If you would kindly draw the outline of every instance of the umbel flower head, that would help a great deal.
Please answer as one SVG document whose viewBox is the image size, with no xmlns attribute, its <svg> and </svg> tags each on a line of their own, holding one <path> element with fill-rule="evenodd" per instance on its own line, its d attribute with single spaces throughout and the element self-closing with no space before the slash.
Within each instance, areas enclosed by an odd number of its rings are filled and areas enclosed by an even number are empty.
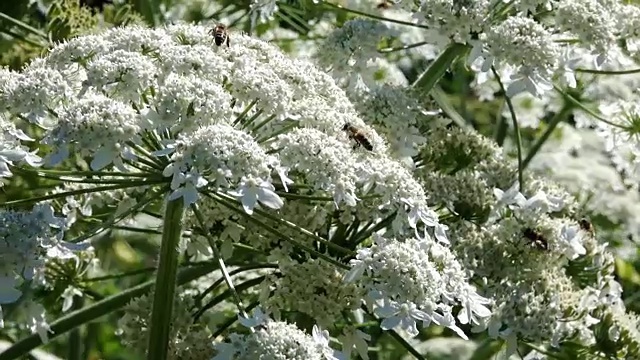
<svg viewBox="0 0 640 360">
<path fill-rule="evenodd" d="M 328 332 L 322 330 L 314 324 L 312 335 L 307 334 L 292 324 L 272 320 L 257 310 L 252 318 L 241 318 L 242 324 L 256 330 L 250 334 L 245 336 L 234 334 L 230 335 L 231 343 L 216 343 L 217 355 L 211 360 L 251 360 L 255 359 L 264 360 L 278 359 L 299 360 L 338 360 L 338 353 L 329 346 Z"/>
<path fill-rule="evenodd" d="M 338 282 L 331 287 L 354 298 L 345 302 L 332 296 L 321 297 L 328 302 L 338 304 L 345 310 L 358 309 L 362 285 L 380 300 L 389 300 L 384 307 L 393 319 L 384 323 L 393 329 L 402 316 L 389 313 L 393 306 L 418 306 L 418 319 L 427 324 L 431 321 L 457 330 L 451 308 L 462 304 L 463 310 L 455 310 L 461 324 L 470 323 L 488 315 L 487 302 L 470 287 L 447 248 L 446 226 L 439 223 L 438 214 L 427 204 L 427 194 L 400 157 L 387 146 L 386 141 L 361 119 L 348 99 L 332 78 L 309 62 L 290 58 L 269 43 L 235 33 L 230 47 L 216 45 L 206 26 L 174 25 L 155 29 L 136 27 L 111 29 L 103 33 L 79 37 L 54 47 L 45 58 L 34 61 L 20 73 L 7 72 L 12 81 L 2 83 L 0 90 L 4 119 L 28 121 L 43 128 L 39 143 L 45 167 L 35 172 L 46 174 L 50 166 L 64 166 L 77 176 L 59 178 L 65 188 L 78 190 L 52 192 L 67 203 L 55 203 L 61 212 L 71 215 L 64 223 L 73 226 L 105 205 L 118 209 L 95 233 L 150 206 L 161 207 L 157 199 L 183 201 L 189 208 L 185 222 L 189 235 L 186 247 L 188 256 L 212 257 L 206 244 L 248 245 L 267 254 L 266 260 L 283 264 L 305 263 L 313 269 L 311 258 L 322 258 L 322 271 L 337 279 L 343 274 L 329 266 L 349 270 L 348 260 L 361 248 L 361 259 L 367 258 L 366 245 L 374 232 L 384 233 L 384 246 L 378 243 L 384 262 L 368 261 L 372 273 L 419 286 L 420 299 L 400 288 L 386 287 L 372 278 L 352 285 Z M 289 304 L 306 289 L 278 293 L 273 301 L 263 300 L 265 309 L 277 304 L 282 312 L 303 310 Z M 423 265 L 439 279 L 431 279 L 428 273 L 406 274 L 394 264 L 402 261 L 402 249 L 425 254 L 411 257 L 411 266 L 418 270 Z M 284 271 L 285 281 L 296 283 L 306 267 Z M 349 124 L 372 148 L 359 146 L 344 125 Z M 319 314 L 315 322 L 323 324 L 344 313 Z M 20 159 L 4 161 L 6 169 L 22 165 Z M 16 135 L 10 147 L 22 150 L 22 138 Z M 232 246 L 224 248 L 221 257 L 232 256 Z M 274 329 L 288 326 L 275 322 Z M 88 197 L 91 192 L 108 195 Z M 450 265 L 452 273 L 441 272 Z M 41 87 L 34 86 L 42 77 Z"/>
<path fill-rule="evenodd" d="M 101 34 L 79 37 L 54 47 L 46 58 L 36 60 L 21 73 L 7 72 L 13 81 L 2 83 L 0 97 L 9 117 L 28 119 L 47 130 L 40 142 L 50 146 L 45 158 L 46 166 L 54 166 L 78 156 L 86 160 L 93 171 L 113 170 L 141 177 L 146 175 L 157 184 L 167 182 L 171 191 L 170 199 L 183 198 L 187 205 L 196 202 L 202 192 L 213 191 L 239 199 L 245 211 L 250 215 L 256 207 L 279 209 L 285 204 L 281 194 L 288 192 L 288 183 L 301 182 L 316 195 L 322 194 L 332 197 L 336 207 L 355 207 L 363 194 L 368 193 L 382 214 L 397 213 L 395 227 L 403 232 L 408 228 L 437 225 L 437 216 L 427 205 L 423 190 L 388 152 L 384 141 L 358 117 L 350 102 L 329 76 L 317 70 L 311 63 L 288 58 L 272 45 L 244 35 L 234 35 L 234 47 L 217 47 L 204 26 L 176 25 L 158 29 L 136 27 L 112 29 Z M 346 122 L 362 130 L 373 147 L 373 151 L 357 148 L 342 129 Z M 13 149 L 21 149 L 20 137 L 15 135 Z M 35 82 L 44 77 L 49 80 L 36 87 Z"/>
</svg>

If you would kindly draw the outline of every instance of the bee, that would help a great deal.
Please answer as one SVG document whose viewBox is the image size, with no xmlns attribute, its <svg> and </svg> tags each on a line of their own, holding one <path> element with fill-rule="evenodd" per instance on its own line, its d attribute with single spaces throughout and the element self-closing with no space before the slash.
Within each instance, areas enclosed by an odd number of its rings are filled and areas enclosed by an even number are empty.
<svg viewBox="0 0 640 360">
<path fill-rule="evenodd" d="M 377 4 L 376 8 L 378 9 L 382 9 L 386 10 L 391 8 L 393 4 L 391 1 L 387 0 L 382 0 L 381 2 Z"/>
<path fill-rule="evenodd" d="M 363 146 L 366 150 L 371 151 L 373 150 L 373 146 L 362 130 L 354 126 L 349 123 L 345 123 L 342 130 L 346 132 L 349 138 L 355 140 L 356 144 L 353 147 L 354 151 L 358 146 Z"/>
<path fill-rule="evenodd" d="M 587 232 L 593 236 L 595 236 L 595 231 L 593 225 L 590 221 L 585 218 L 582 219 L 578 221 L 578 222 L 581 229 Z"/>
<path fill-rule="evenodd" d="M 540 234 L 534 230 L 530 228 L 526 228 L 523 232 L 524 237 L 530 240 L 532 246 L 540 250 L 548 250 L 548 243 L 546 239 Z"/>
<path fill-rule="evenodd" d="M 225 41 L 228 48 L 230 45 L 230 39 L 228 30 L 226 25 L 222 24 L 217 24 L 214 28 L 209 31 L 209 34 L 213 35 L 215 43 L 217 46 L 221 46 Z"/>
</svg>

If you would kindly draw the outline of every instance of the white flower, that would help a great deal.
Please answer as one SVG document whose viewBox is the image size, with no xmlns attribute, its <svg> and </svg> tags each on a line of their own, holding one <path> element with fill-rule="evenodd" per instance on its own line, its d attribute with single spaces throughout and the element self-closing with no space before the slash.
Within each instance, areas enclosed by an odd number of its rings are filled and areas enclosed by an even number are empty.
<svg viewBox="0 0 640 360">
<path fill-rule="evenodd" d="M 489 20 L 492 4 L 490 0 L 482 0 L 462 2 L 456 2 L 448 0 L 424 0 L 419 2 L 419 7 L 414 14 L 414 18 L 420 19 L 422 23 L 435 31 L 432 32 L 442 38 L 440 42 L 452 40 L 459 43 L 464 43 L 472 39 L 472 34 L 482 32 Z"/>
<path fill-rule="evenodd" d="M 236 334 L 229 336 L 231 343 L 220 343 L 214 345 L 218 353 L 213 360 L 253 360 L 262 358 L 269 359 L 308 360 L 336 360 L 333 351 L 328 345 L 328 341 L 324 334 L 319 334 L 319 329 L 315 329 L 314 336 L 309 336 L 294 325 L 283 322 L 269 321 L 252 333 L 244 336 Z"/>
<path fill-rule="evenodd" d="M 520 184 L 516 183 L 505 191 L 497 188 L 493 190 L 495 196 L 498 204 L 502 204 L 511 207 L 514 205 L 521 207 L 525 205 L 527 200 L 524 196 L 518 189 Z"/>
<path fill-rule="evenodd" d="M 448 248 L 428 238 L 424 240 L 406 239 L 402 242 L 392 239 L 388 239 L 374 234 L 375 243 L 372 247 L 359 250 L 355 258 L 350 262 L 352 269 L 345 277 L 345 282 L 358 282 L 369 291 L 369 297 L 382 299 L 382 309 L 374 303 L 374 313 L 388 319 L 382 324 L 392 327 L 400 326 L 411 334 L 417 334 L 416 319 L 426 324 L 432 321 L 458 331 L 451 313 L 451 306 L 461 303 L 466 307 L 467 314 L 463 313 L 459 317 L 466 320 L 470 317 L 486 318 L 488 309 L 482 305 L 489 301 L 476 294 L 474 289 L 469 286 L 463 269 Z"/>
<path fill-rule="evenodd" d="M 409 303 L 400 303 L 392 301 L 385 301 L 383 306 L 378 307 L 374 310 L 374 314 L 384 319 L 379 326 L 384 330 L 399 328 L 407 332 L 412 337 L 417 336 L 419 332 L 416 325 L 416 321 L 430 321 L 429 316 L 424 312 L 417 309 L 415 304 Z"/>
<path fill-rule="evenodd" d="M 564 254 L 569 260 L 573 260 L 582 255 L 586 255 L 587 251 L 582 243 L 583 243 L 582 235 L 578 227 L 574 226 L 564 225 L 560 231 L 560 240 L 564 249 Z"/>
<path fill-rule="evenodd" d="M 324 355 L 327 360 L 347 360 L 348 358 L 342 357 L 340 353 L 333 349 L 329 347 L 329 342 L 330 336 L 328 330 L 322 330 L 318 325 L 314 325 L 312 329 L 312 336 L 315 341 L 324 349 Z"/>
<path fill-rule="evenodd" d="M 469 291 L 466 298 L 462 295 L 463 300 L 462 301 L 463 306 L 457 316 L 461 324 L 481 325 L 487 317 L 488 318 L 491 314 L 490 309 L 483 305 L 491 304 L 492 301 L 479 295 L 474 291 Z"/>
<path fill-rule="evenodd" d="M 616 45 L 617 15 L 613 12 L 617 9 L 613 4 L 609 5 L 598 0 L 582 0 L 578 1 L 565 1 L 559 2 L 555 12 L 555 23 L 558 30 L 570 32 L 573 35 L 579 37 L 585 47 L 592 49 L 594 53 L 599 55 L 597 62 L 598 66 L 602 64 L 609 49 Z"/>
<path fill-rule="evenodd" d="M 270 321 L 271 321 L 267 315 L 262 312 L 261 308 L 257 307 L 252 311 L 252 315 L 250 317 L 246 318 L 240 315 L 238 315 L 239 322 L 246 327 L 251 328 L 262 325 Z"/>
<path fill-rule="evenodd" d="M 42 165 L 42 159 L 36 155 L 37 150 L 32 152 L 26 146 L 22 145 L 22 141 L 30 142 L 34 140 L 28 136 L 21 130 L 16 128 L 15 124 L 5 120 L 3 116 L 0 116 L 0 179 L 13 176 L 10 168 L 14 163 L 23 161 L 29 165 L 34 167 Z"/>
<path fill-rule="evenodd" d="M 371 336 L 359 330 L 355 329 L 349 329 L 345 328 L 342 335 L 340 336 L 340 340 L 343 346 L 342 349 L 342 353 L 346 359 L 351 359 L 351 352 L 354 347 L 359 356 L 364 360 L 369 360 L 368 353 L 368 344 L 367 342 L 371 340 Z"/>
<path fill-rule="evenodd" d="M 237 190 L 228 192 L 232 195 L 240 198 L 242 204 L 244 209 L 247 214 L 252 214 L 254 208 L 258 202 L 272 209 L 278 209 L 282 207 L 284 203 L 282 199 L 274 192 L 275 188 L 271 183 L 263 180 L 250 178 L 243 178 Z"/>
<path fill-rule="evenodd" d="M 564 207 L 564 202 L 562 198 L 558 197 L 548 196 L 544 191 L 538 191 L 535 195 L 528 199 L 521 207 L 535 212 L 538 211 L 546 213 L 552 212 L 556 212 L 560 210 Z"/>
<path fill-rule="evenodd" d="M 65 312 L 69 310 L 73 305 L 73 297 L 77 296 L 81 297 L 83 294 L 79 289 L 73 286 L 68 286 L 63 292 L 61 296 L 61 298 L 63 298 L 62 312 Z"/>
<path fill-rule="evenodd" d="M 25 307 L 27 316 L 27 326 L 32 334 L 38 334 L 42 342 L 42 343 L 46 344 L 48 341 L 48 334 L 52 331 L 49 325 L 46 320 L 46 315 L 44 307 L 42 305 L 31 302 Z"/>
</svg>

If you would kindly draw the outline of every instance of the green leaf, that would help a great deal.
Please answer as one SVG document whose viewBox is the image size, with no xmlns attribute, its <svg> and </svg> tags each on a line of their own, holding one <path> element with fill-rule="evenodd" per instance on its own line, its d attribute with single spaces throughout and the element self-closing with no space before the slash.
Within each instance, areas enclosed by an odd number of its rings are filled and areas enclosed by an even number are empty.
<svg viewBox="0 0 640 360">
<path fill-rule="evenodd" d="M 132 3 L 135 11 L 142 15 L 142 17 L 148 25 L 152 26 L 156 25 L 157 20 L 161 12 L 159 7 L 161 0 L 133 0 Z"/>
<path fill-rule="evenodd" d="M 447 97 L 447 95 L 440 86 L 436 85 L 432 88 L 430 95 L 447 116 L 458 126 L 462 128 L 470 128 L 470 127 L 465 120 L 453 106 Z"/>
<path fill-rule="evenodd" d="M 615 258 L 615 264 L 616 274 L 623 280 L 630 283 L 640 286 L 640 275 L 632 264 L 620 258 Z"/>
<path fill-rule="evenodd" d="M 467 51 L 468 47 L 465 45 L 457 43 L 453 43 L 442 52 L 438 57 L 418 78 L 412 87 L 425 94 L 430 93 L 433 88 L 442 77 L 456 59 Z"/>
</svg>

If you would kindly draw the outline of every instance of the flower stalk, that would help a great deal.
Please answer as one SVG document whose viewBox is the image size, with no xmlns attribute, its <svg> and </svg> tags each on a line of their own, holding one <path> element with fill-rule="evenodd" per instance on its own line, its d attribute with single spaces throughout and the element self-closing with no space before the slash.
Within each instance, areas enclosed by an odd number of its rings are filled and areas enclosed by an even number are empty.
<svg viewBox="0 0 640 360">
<path fill-rule="evenodd" d="M 184 210 L 184 203 L 182 198 L 167 202 L 166 207 L 161 247 L 153 301 L 153 305 L 150 324 L 147 359 L 152 360 L 163 360 L 167 359 L 174 297 L 177 283 L 178 255 L 177 249 L 182 231 L 182 217 Z"/>
</svg>

